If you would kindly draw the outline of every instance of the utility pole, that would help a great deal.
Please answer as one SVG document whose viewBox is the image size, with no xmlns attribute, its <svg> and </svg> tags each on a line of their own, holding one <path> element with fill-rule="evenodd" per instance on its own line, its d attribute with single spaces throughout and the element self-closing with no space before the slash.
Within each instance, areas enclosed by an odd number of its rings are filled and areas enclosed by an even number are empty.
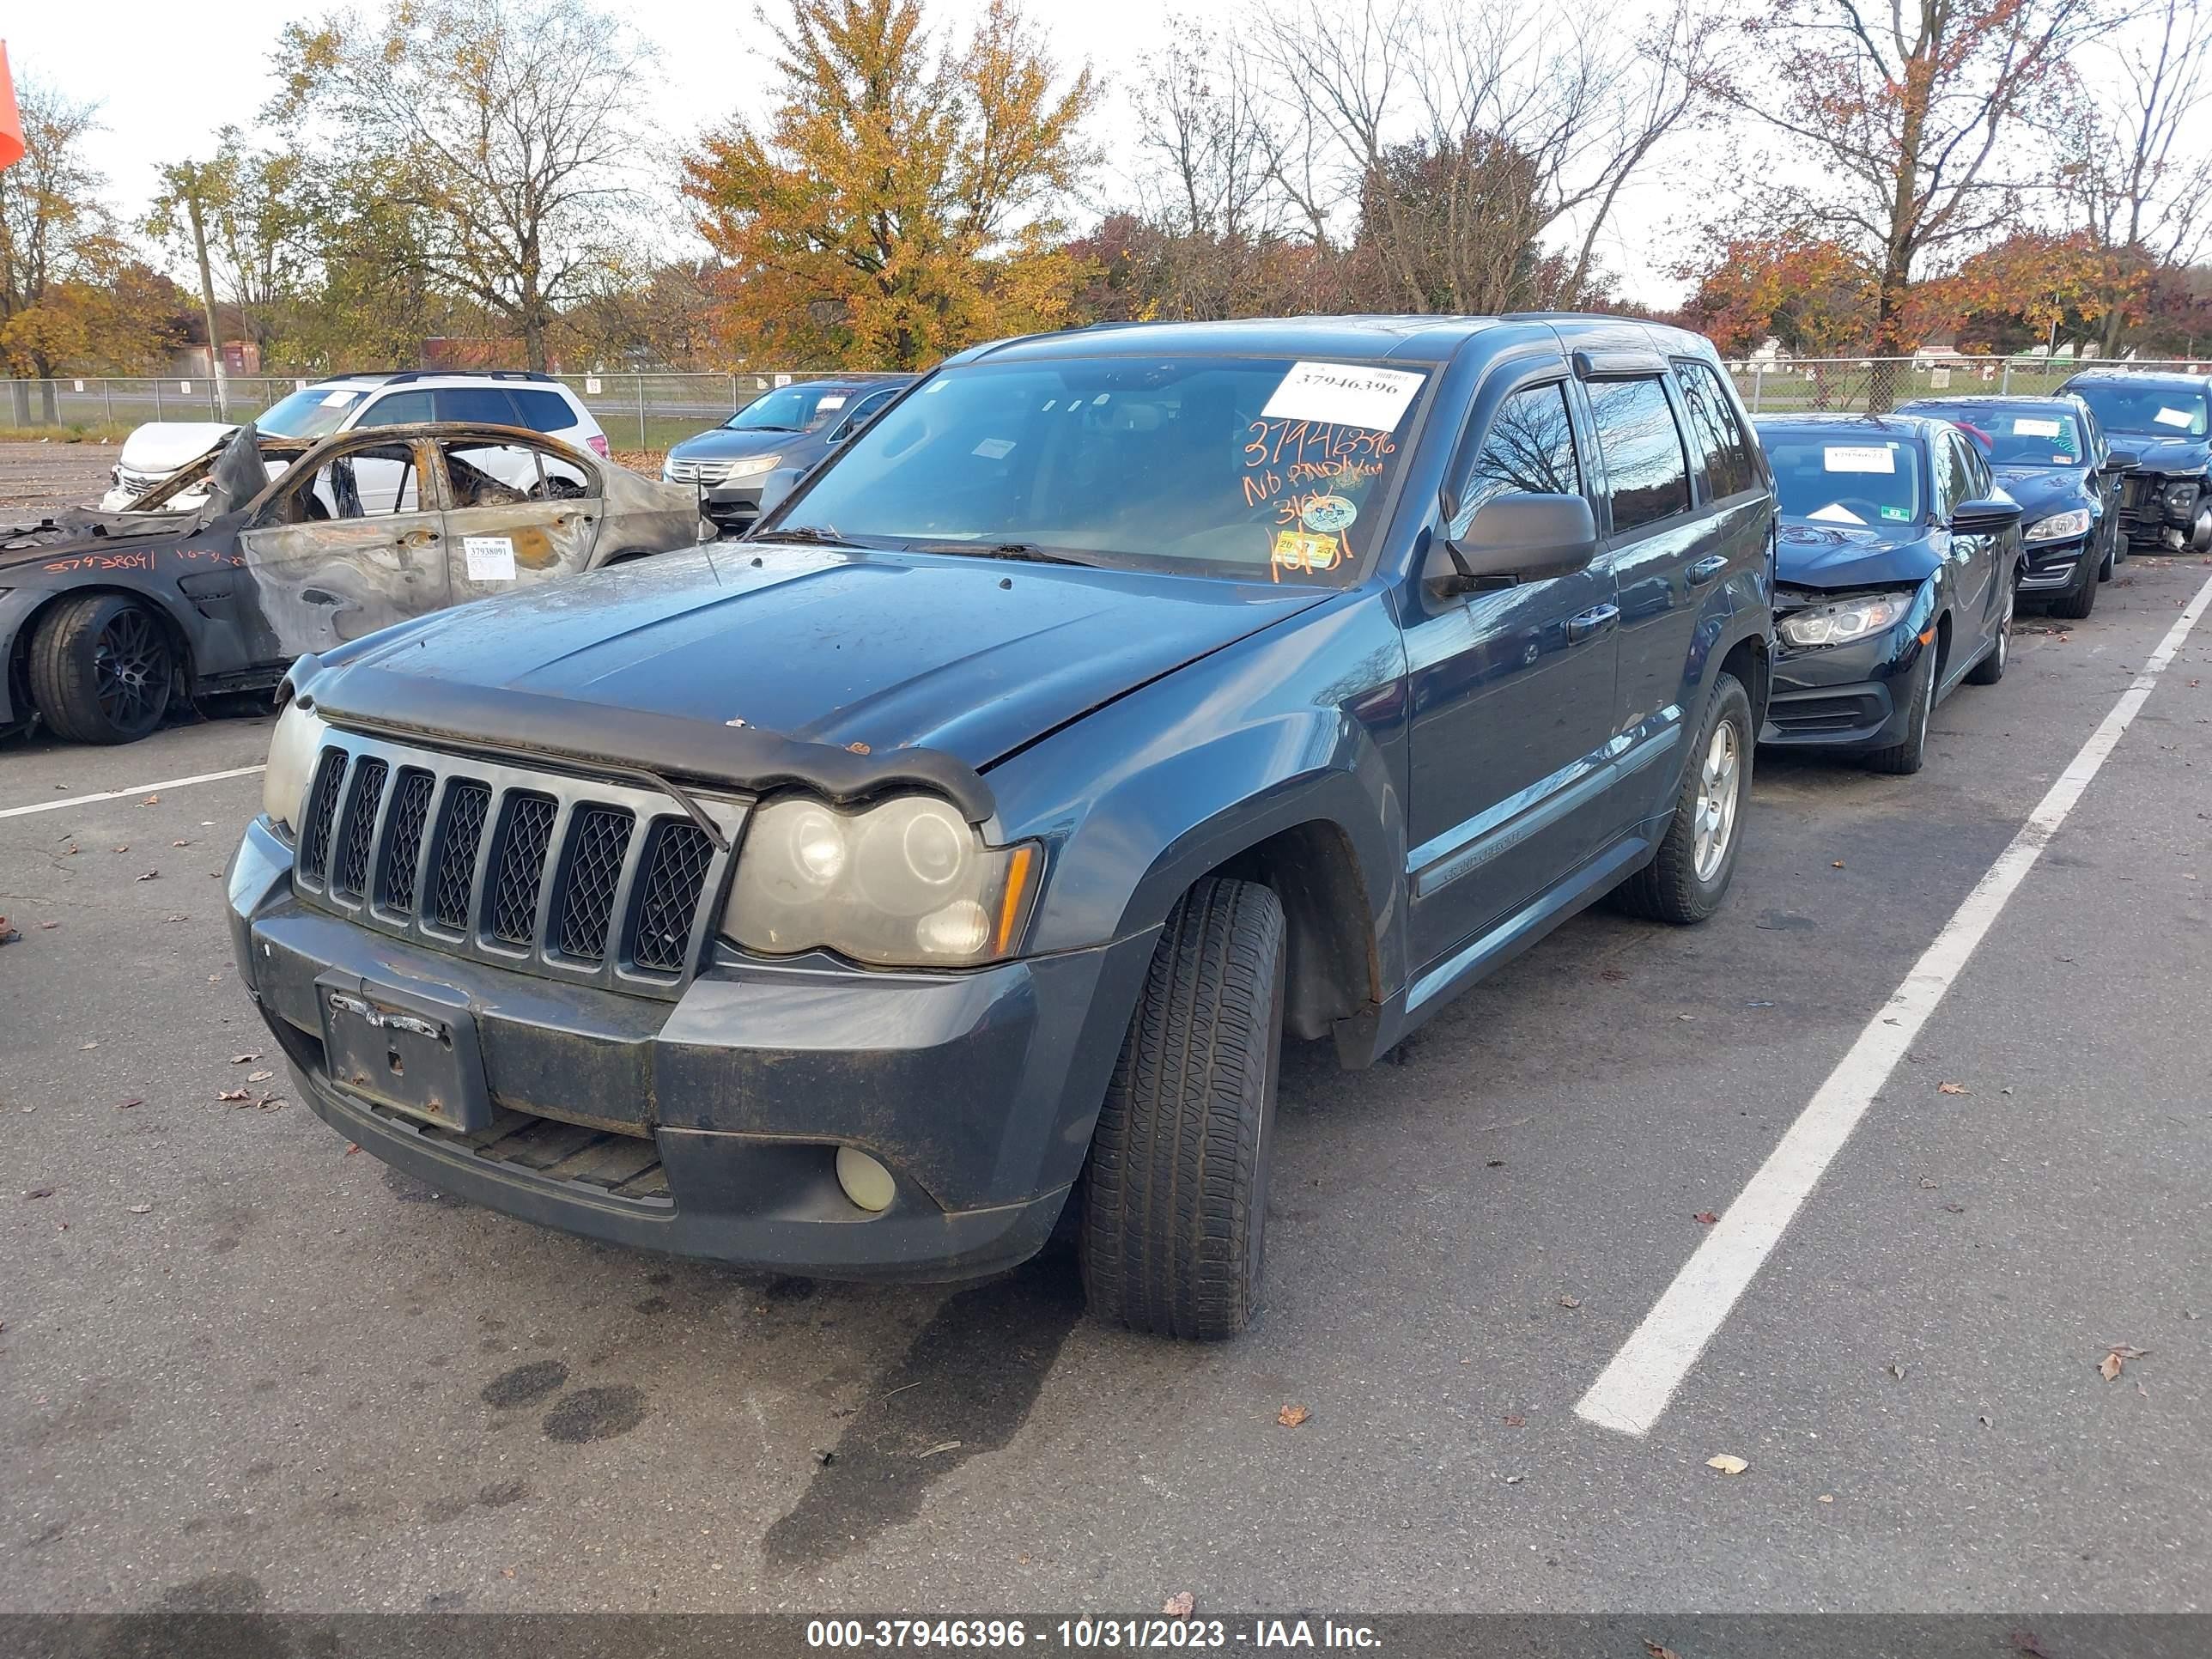
<svg viewBox="0 0 2212 1659">
<path fill-rule="evenodd" d="M 205 170 L 187 164 L 183 167 L 185 202 L 195 246 L 200 294 L 208 336 L 211 376 L 216 390 L 217 418 L 228 420 L 228 390 L 227 368 L 223 360 L 206 237 L 202 195 Z"/>
</svg>

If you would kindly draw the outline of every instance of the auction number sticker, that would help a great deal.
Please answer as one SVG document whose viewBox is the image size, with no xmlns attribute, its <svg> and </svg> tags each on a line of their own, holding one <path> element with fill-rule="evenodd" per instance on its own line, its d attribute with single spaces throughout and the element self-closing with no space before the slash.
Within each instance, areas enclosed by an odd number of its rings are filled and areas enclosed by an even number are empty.
<svg viewBox="0 0 2212 1659">
<path fill-rule="evenodd" d="M 1425 378 L 1423 373 L 1303 360 L 1293 364 L 1261 411 L 1262 418 L 1335 423 L 1386 432 L 1393 430 Z"/>
<path fill-rule="evenodd" d="M 517 578 L 513 540 L 509 538 L 471 536 L 463 538 L 468 579 L 473 581 L 512 581 Z"/>
<path fill-rule="evenodd" d="M 2194 417 L 2189 411 L 2161 406 L 2154 417 L 2159 423 L 2185 428 L 2191 426 Z"/>
<path fill-rule="evenodd" d="M 1896 471 L 1895 455 L 1891 448 L 1881 446 L 1832 446 L 1825 447 L 1824 457 L 1825 471 L 1833 473 L 1893 474 Z"/>
<path fill-rule="evenodd" d="M 2063 430 L 2062 422 L 2056 419 L 2032 417 L 2016 417 L 2013 422 L 2013 435 L 2052 438 L 2060 436 Z"/>
</svg>

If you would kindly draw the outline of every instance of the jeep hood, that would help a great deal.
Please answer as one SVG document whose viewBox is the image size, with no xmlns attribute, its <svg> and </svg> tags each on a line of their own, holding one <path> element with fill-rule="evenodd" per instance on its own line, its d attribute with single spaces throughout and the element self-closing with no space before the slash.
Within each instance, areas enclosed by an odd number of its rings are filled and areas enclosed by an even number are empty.
<svg viewBox="0 0 2212 1659">
<path fill-rule="evenodd" d="M 1931 530 L 1923 525 L 1893 529 L 1831 526 L 1785 516 L 1778 527 L 1776 579 L 1779 584 L 1819 588 L 1859 589 L 1887 585 L 1917 585 L 1942 565 L 1942 556 L 1930 543 Z"/>
<path fill-rule="evenodd" d="M 832 773 L 860 791 L 902 751 L 933 750 L 975 771 L 1128 691 L 1328 598 L 1328 591 L 958 556 L 726 543 L 664 556 L 439 613 L 346 646 L 313 665 L 313 692 L 331 718 L 402 725 L 465 741 L 536 747 L 744 783 L 764 784 L 763 769 L 833 788 Z M 836 767 L 797 764 L 787 750 L 836 757 Z"/>
</svg>

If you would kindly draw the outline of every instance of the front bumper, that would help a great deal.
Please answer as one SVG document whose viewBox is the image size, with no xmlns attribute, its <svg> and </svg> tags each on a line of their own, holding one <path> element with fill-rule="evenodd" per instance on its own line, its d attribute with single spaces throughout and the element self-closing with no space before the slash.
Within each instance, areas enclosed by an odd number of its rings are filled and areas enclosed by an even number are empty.
<svg viewBox="0 0 2212 1659">
<path fill-rule="evenodd" d="M 945 1280 L 996 1271 L 1027 1259 L 1048 1239 L 1076 1179 L 1154 940 L 1151 933 L 1106 945 L 958 974 L 872 973 L 816 957 L 801 965 L 718 956 L 672 1002 L 555 981 L 434 951 L 357 927 L 293 895 L 289 848 L 257 820 L 232 863 L 228 905 L 242 975 L 313 1111 L 350 1141 L 446 1192 L 522 1218 L 622 1243 L 816 1277 Z M 410 1116 L 336 1080 L 326 1060 L 325 1004 L 331 983 L 357 981 L 373 1000 L 450 1009 L 471 1036 L 493 1120 L 472 1135 Z M 846 1199 L 834 1172 L 839 1145 L 865 1151 L 890 1170 L 897 1189 L 889 1209 L 871 1214 Z"/>
<path fill-rule="evenodd" d="M 2095 580 L 2094 533 L 2058 541 L 2027 544 L 2015 589 L 2021 596 L 2046 596 L 2070 590 L 2084 580 Z"/>
<path fill-rule="evenodd" d="M 2122 497 L 2123 530 L 2131 547 L 2160 547 L 2174 551 L 2185 548 L 2209 499 L 2203 479 L 2190 474 L 2168 475 L 2139 472 L 2127 475 Z"/>
<path fill-rule="evenodd" d="M 1842 750 L 1882 747 L 1905 738 L 1910 678 L 1924 649 L 1910 619 L 1883 633 L 1838 646 L 1805 648 L 1778 643 L 1773 664 L 1771 694 L 1759 741 L 1767 745 Z"/>
</svg>

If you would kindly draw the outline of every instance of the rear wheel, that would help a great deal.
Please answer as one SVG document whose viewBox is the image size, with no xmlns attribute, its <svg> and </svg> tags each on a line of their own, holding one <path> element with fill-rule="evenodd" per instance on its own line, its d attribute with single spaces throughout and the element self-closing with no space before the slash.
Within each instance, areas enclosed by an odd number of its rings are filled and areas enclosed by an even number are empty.
<svg viewBox="0 0 2212 1659">
<path fill-rule="evenodd" d="M 1284 1006 L 1286 936 L 1280 901 L 1262 884 L 1209 877 L 1197 883 L 1168 917 L 1098 1120 L 1085 1176 L 1079 1255 L 1087 1303 L 1095 1316 L 1158 1334 L 1198 1340 L 1221 1340 L 1241 1332 L 1257 1311 Z"/>
<path fill-rule="evenodd" d="M 178 678 L 176 661 L 161 623 L 142 604 L 120 594 L 93 594 L 65 603 L 43 618 L 31 647 L 28 663 L 31 695 L 46 724 L 64 739 L 112 745 L 136 741 L 152 732 L 166 710 Z"/>
<path fill-rule="evenodd" d="M 1752 769 L 1753 731 L 1748 696 L 1734 675 L 1718 674 L 1704 723 L 1690 751 L 1674 811 L 1654 860 L 1613 890 L 1615 906 L 1632 915 L 1680 924 L 1701 921 L 1718 908 L 1731 878 L 1740 844 L 1738 829 L 1747 796 Z"/>
</svg>

